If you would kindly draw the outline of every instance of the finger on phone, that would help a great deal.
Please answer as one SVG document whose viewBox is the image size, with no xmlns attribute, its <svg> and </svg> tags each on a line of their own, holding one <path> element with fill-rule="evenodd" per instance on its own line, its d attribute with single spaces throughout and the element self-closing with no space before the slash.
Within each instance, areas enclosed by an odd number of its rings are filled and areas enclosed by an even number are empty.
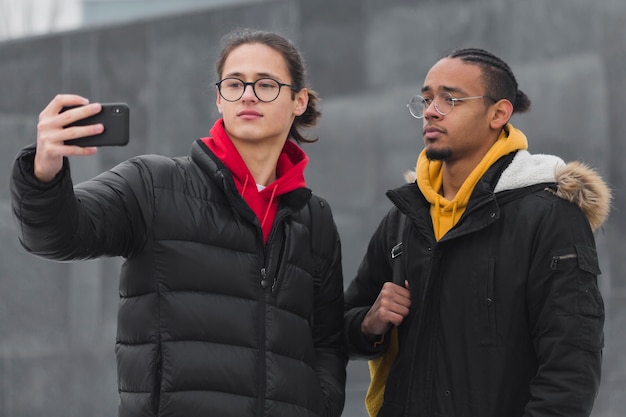
<svg viewBox="0 0 626 417">
<path fill-rule="evenodd" d="M 51 115 L 58 114 L 62 108 L 66 107 L 75 106 L 83 106 L 90 103 L 88 99 L 79 95 L 73 94 L 57 94 L 44 109 L 41 113 L 41 115 Z"/>
<path fill-rule="evenodd" d="M 63 126 L 67 126 L 73 123 L 99 113 L 102 109 L 101 103 L 91 103 L 91 104 L 72 106 L 65 106 L 59 110 L 59 114 Z"/>
<path fill-rule="evenodd" d="M 72 145 L 72 140 L 78 139 L 91 136 L 97 135 L 103 133 L 104 129 L 104 126 L 101 122 L 96 124 L 82 125 L 77 125 L 65 127 L 64 129 L 66 145 Z"/>
</svg>

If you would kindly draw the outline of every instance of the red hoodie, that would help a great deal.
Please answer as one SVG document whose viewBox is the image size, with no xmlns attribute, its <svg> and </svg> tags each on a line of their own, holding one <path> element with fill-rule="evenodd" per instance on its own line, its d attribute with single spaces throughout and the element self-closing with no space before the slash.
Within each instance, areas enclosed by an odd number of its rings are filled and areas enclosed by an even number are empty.
<svg viewBox="0 0 626 417">
<path fill-rule="evenodd" d="M 308 157 L 300 147 L 290 140 L 286 141 L 277 163 L 277 179 L 262 190 L 258 191 L 254 178 L 224 129 L 223 119 L 219 118 L 210 131 L 210 136 L 201 139 L 209 148 L 224 164 L 231 172 L 238 191 L 256 215 L 261 225 L 265 243 L 270 233 L 278 207 L 278 197 L 295 189 L 305 187 L 304 169 L 308 163 Z"/>
</svg>

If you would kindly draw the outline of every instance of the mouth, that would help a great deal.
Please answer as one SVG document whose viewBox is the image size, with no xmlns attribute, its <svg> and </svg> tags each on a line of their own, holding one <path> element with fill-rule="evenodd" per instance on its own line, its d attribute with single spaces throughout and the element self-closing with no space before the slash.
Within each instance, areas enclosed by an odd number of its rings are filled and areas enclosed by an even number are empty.
<svg viewBox="0 0 626 417">
<path fill-rule="evenodd" d="M 262 114 L 258 112 L 253 110 L 247 109 L 248 110 L 243 110 L 237 113 L 237 116 L 244 119 L 254 119 L 262 117 Z"/>
<path fill-rule="evenodd" d="M 433 141 L 440 137 L 445 132 L 441 129 L 433 126 L 428 126 L 423 129 L 423 134 L 424 140 L 429 141 Z"/>
</svg>

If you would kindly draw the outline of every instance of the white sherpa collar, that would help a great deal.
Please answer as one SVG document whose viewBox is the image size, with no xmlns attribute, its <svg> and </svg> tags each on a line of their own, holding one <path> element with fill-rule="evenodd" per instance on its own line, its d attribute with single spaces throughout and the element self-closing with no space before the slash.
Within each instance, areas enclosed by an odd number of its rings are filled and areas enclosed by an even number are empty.
<svg viewBox="0 0 626 417">
<path fill-rule="evenodd" d="M 565 162 L 557 156 L 541 154 L 531 154 L 525 150 L 519 150 L 510 165 L 504 170 L 495 188 L 494 192 L 499 192 L 509 190 L 517 189 L 536 184 L 556 181 L 555 172 L 557 168 L 565 166 Z"/>
</svg>

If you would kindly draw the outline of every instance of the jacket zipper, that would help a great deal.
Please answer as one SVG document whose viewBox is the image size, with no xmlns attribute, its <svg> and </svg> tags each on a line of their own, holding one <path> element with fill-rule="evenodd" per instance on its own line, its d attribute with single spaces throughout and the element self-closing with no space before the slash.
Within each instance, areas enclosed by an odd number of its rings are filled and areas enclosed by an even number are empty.
<svg viewBox="0 0 626 417">
<path fill-rule="evenodd" d="M 264 265 L 260 270 L 261 279 L 260 282 L 260 294 L 258 302 L 258 309 L 257 314 L 258 320 L 257 324 L 259 337 L 258 340 L 258 359 L 257 361 L 258 385 L 257 411 L 256 416 L 264 416 L 264 411 L 266 391 L 266 348 L 265 344 L 266 334 L 266 300 L 266 288 L 268 287 L 267 272 Z"/>
<path fill-rule="evenodd" d="M 269 284 L 269 278 L 268 274 L 271 274 L 271 283 L 270 294 L 275 297 L 280 286 L 280 273 L 282 270 L 283 257 L 286 245 L 286 237 L 288 234 L 287 227 L 282 220 L 288 216 L 278 214 L 275 220 L 275 225 L 268 240 L 271 244 L 270 248 L 278 246 L 278 248 L 266 254 L 266 256 L 270 255 L 269 261 L 272 262 L 265 268 L 266 278 Z"/>
<path fill-rule="evenodd" d="M 424 316 L 426 312 L 425 306 L 427 303 L 426 299 L 432 289 L 430 288 L 434 285 L 431 279 L 433 272 L 434 262 L 438 260 L 437 249 L 439 242 L 429 242 L 430 246 L 432 249 L 430 261 L 430 265 L 427 272 L 427 277 L 422 290 L 421 300 L 419 310 L 417 313 L 417 322 L 414 330 L 419 334 L 424 324 Z M 417 360 L 416 355 L 412 355 L 411 364 L 409 368 L 409 374 L 405 398 L 407 403 L 404 405 L 403 414 L 404 417 L 409 417 L 409 411 L 408 400 L 410 397 L 413 390 L 414 382 L 413 380 L 414 376 L 415 364 Z M 425 379 L 427 387 L 425 388 L 427 392 L 426 398 L 429 399 L 432 392 L 432 380 L 431 369 L 426 369 L 427 375 Z M 431 342 L 431 346 L 427 348 L 427 354 L 431 357 L 433 348 Z M 430 412 L 430 400 L 427 401 L 426 407 L 428 412 Z M 407 243 L 409 239 L 408 237 L 404 239 Z M 435 358 L 430 357 L 429 361 Z"/>
<path fill-rule="evenodd" d="M 257 316 L 258 346 L 257 375 L 258 381 L 258 390 L 256 404 L 256 416 L 264 416 L 266 391 L 266 348 L 265 344 L 266 334 L 266 314 L 265 310 L 266 302 L 266 290 L 268 286 L 267 271 L 265 264 L 267 254 L 263 238 L 263 233 L 260 224 L 258 225 L 261 251 L 264 257 L 263 264 L 259 267 L 260 279 L 259 283 L 260 289 L 260 294 L 258 299 Z M 228 179 L 220 169 L 217 173 L 217 177 L 221 179 L 225 194 L 235 210 L 235 214 L 245 221 L 253 223 L 255 222 L 256 217 L 241 195 L 237 191 L 233 181 Z M 269 240 L 273 239 L 271 234 Z"/>
<path fill-rule="evenodd" d="M 551 262 L 550 267 L 552 270 L 556 270 L 560 261 L 566 260 L 569 259 L 574 259 L 578 258 L 576 253 L 571 253 L 573 254 L 562 255 L 553 257 Z"/>
<path fill-rule="evenodd" d="M 277 281 L 279 265 L 282 260 L 282 255 L 284 248 L 284 238 L 279 237 L 280 241 L 279 254 L 278 256 L 279 262 L 274 265 L 267 265 L 268 259 L 268 255 L 271 255 L 271 246 L 276 237 L 277 231 L 283 232 L 281 226 L 277 226 L 272 229 L 268 241 L 270 250 L 269 253 L 264 243 L 261 230 L 261 244 L 263 248 L 264 258 L 263 264 L 260 269 L 260 282 L 261 292 L 258 304 L 258 327 L 259 333 L 258 368 L 259 388 L 257 404 L 257 416 L 263 416 L 265 411 L 266 385 L 266 342 L 266 296 L 268 287 L 270 287 L 270 281 L 269 274 L 273 274 L 274 278 L 270 290 L 270 294 L 273 294 Z M 275 220 L 275 225 L 279 225 L 282 220 L 286 215 L 279 212 Z"/>
<path fill-rule="evenodd" d="M 281 244 L 279 250 L 278 259 L 275 265 L 273 273 L 273 279 L 271 289 L 271 294 L 274 298 L 277 294 L 278 290 L 280 287 L 279 282 L 280 284 L 281 273 L 283 269 L 282 267 L 284 250 L 286 246 L 285 242 L 285 238 L 281 238 Z"/>
</svg>

